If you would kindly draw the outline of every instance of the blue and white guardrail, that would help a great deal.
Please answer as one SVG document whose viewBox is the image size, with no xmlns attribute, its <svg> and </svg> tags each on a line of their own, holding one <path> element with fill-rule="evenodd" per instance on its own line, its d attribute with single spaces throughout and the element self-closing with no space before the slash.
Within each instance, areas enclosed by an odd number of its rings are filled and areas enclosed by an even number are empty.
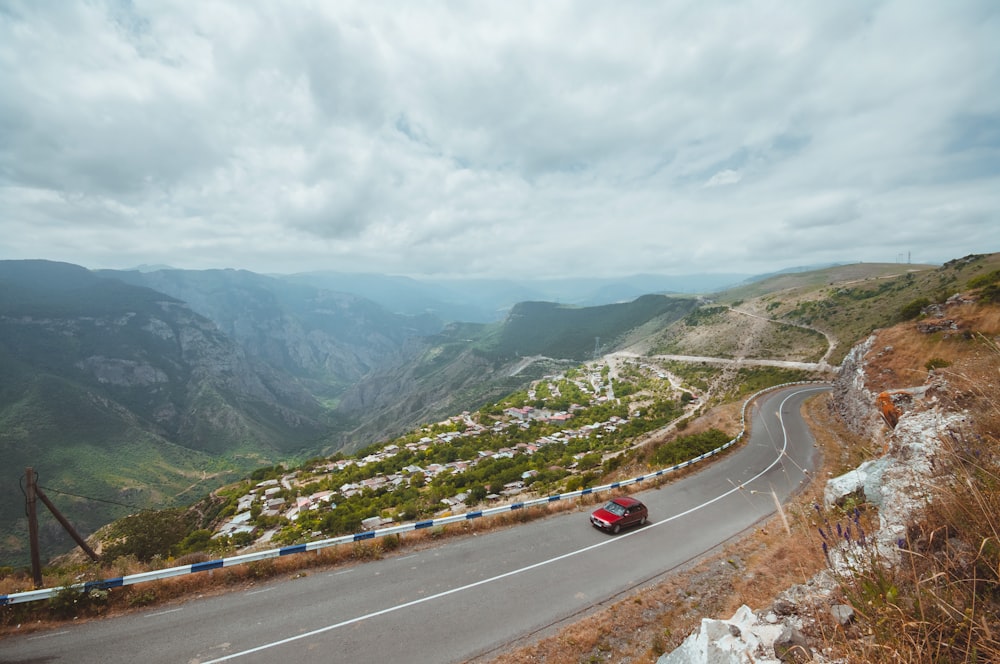
<svg viewBox="0 0 1000 664">
<path fill-rule="evenodd" d="M 825 383 L 825 381 L 799 381 L 765 388 L 753 394 L 744 402 L 741 413 L 741 431 L 736 437 L 719 447 L 689 460 L 651 473 L 604 485 L 561 494 L 557 494 L 507 505 L 379 529 L 230 557 L 78 584 L 0 595 L 0 606 L 50 599 L 67 587 L 87 593 L 93 590 L 104 590 L 191 574 L 227 568 L 252 562 L 322 549 L 334 546 L 471 520 L 621 488 L 686 468 L 726 450 L 742 439 L 746 432 L 745 419 L 747 408 L 752 401 L 765 392 L 795 385 Z"/>
</svg>

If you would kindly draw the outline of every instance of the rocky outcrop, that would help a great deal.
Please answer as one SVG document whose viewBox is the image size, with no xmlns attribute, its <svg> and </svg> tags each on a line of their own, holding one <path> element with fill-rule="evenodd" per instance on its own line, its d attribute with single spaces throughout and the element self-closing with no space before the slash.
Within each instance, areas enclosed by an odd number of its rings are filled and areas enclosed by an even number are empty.
<svg viewBox="0 0 1000 664">
<path fill-rule="evenodd" d="M 907 397 L 895 428 L 890 431 L 880 415 L 873 392 L 867 389 L 864 358 L 874 348 L 875 335 L 850 351 L 835 383 L 832 407 L 854 432 L 872 437 L 886 435 L 886 454 L 826 483 L 824 497 L 827 507 L 842 504 L 849 498 L 875 506 L 878 513 L 878 531 L 864 534 L 856 528 L 849 537 L 831 537 L 828 553 L 829 567 L 806 584 L 788 589 L 767 610 L 755 612 L 744 606 L 729 620 L 704 619 L 699 631 L 689 636 L 678 649 L 660 658 L 657 664 L 728 664 L 794 662 L 827 662 L 815 644 L 810 644 L 804 635 L 817 616 L 825 616 L 844 627 L 854 620 L 852 608 L 837 601 L 840 579 L 859 569 L 858 565 L 892 565 L 898 563 L 900 547 L 906 544 L 907 531 L 932 498 L 930 490 L 936 478 L 949 471 L 943 453 L 950 440 L 956 439 L 967 415 L 944 407 L 942 396 L 950 389 L 944 379 L 932 372 L 927 385 L 906 391 Z"/>
<path fill-rule="evenodd" d="M 879 428 L 881 423 L 879 415 L 873 407 L 877 397 L 866 386 L 865 366 L 864 359 L 876 342 L 876 336 L 872 335 L 852 348 L 844 359 L 833 385 L 833 396 L 830 406 L 853 433 L 860 434 L 871 432 Z"/>
<path fill-rule="evenodd" d="M 691 635 L 676 649 L 660 658 L 657 664 L 773 664 L 807 662 L 827 662 L 805 635 L 813 626 L 820 612 L 829 612 L 837 621 L 845 618 L 844 606 L 833 601 L 839 588 L 836 578 L 828 571 L 816 576 L 807 583 L 791 587 L 776 598 L 771 606 L 763 610 L 755 611 L 744 605 L 729 620 L 703 619 L 700 629 Z"/>
</svg>

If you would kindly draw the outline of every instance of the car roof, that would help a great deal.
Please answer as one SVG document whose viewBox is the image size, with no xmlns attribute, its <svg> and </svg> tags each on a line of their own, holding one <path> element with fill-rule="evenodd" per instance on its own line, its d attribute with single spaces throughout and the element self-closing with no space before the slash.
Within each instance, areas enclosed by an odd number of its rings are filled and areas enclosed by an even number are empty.
<svg viewBox="0 0 1000 664">
<path fill-rule="evenodd" d="M 616 503 L 624 507 L 630 507 L 642 504 L 640 501 L 632 497 L 629 496 L 615 497 L 611 502 Z"/>
</svg>

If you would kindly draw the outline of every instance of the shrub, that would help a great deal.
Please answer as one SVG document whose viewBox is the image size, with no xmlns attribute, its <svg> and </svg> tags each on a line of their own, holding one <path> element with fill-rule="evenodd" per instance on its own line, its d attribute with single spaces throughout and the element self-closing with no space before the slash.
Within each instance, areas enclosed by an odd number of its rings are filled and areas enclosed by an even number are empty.
<svg viewBox="0 0 1000 664">
<path fill-rule="evenodd" d="M 713 428 L 701 433 L 681 436 L 670 442 L 662 445 L 656 449 L 651 458 L 651 464 L 655 466 L 670 466 L 696 457 L 722 446 L 732 438 L 720 430 Z"/>
<path fill-rule="evenodd" d="M 929 299 L 924 297 L 910 301 L 900 309 L 899 316 L 900 320 L 904 321 L 911 320 L 919 316 L 922 310 L 931 303 Z"/>
<path fill-rule="evenodd" d="M 105 545 L 103 555 L 110 560 L 125 556 L 133 556 L 140 561 L 147 562 L 158 556 L 173 555 L 178 546 L 191 530 L 191 519 L 184 509 L 176 508 L 156 511 L 146 511 L 120 519 L 109 526 L 108 533 L 109 543 Z"/>
<path fill-rule="evenodd" d="M 933 357 L 928 360 L 923 366 L 929 371 L 940 368 L 945 368 L 950 366 L 950 362 L 942 358 L 937 357 Z"/>
</svg>

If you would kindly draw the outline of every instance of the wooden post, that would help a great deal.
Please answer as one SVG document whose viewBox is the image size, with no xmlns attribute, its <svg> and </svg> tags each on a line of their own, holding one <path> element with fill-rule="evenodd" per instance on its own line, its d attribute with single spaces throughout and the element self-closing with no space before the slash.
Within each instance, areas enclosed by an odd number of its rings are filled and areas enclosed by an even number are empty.
<svg viewBox="0 0 1000 664">
<path fill-rule="evenodd" d="M 38 532 L 37 507 L 37 500 L 41 500 L 63 527 L 92 560 L 97 561 L 99 557 L 49 499 L 37 484 L 37 474 L 29 466 L 26 470 L 26 488 L 27 510 L 29 525 L 29 542 L 31 555 L 32 573 L 35 588 L 41 588 L 43 584 L 40 559 Z"/>
<path fill-rule="evenodd" d="M 86 542 L 85 540 L 75 529 L 48 498 L 44 492 L 36 485 L 35 491 L 38 497 L 42 501 L 63 527 L 92 560 L 97 561 L 99 557 Z"/>
<path fill-rule="evenodd" d="M 27 511 L 29 530 L 29 541 L 33 580 L 35 588 L 41 588 L 43 584 L 41 570 L 38 535 L 38 527 L 36 505 L 36 476 L 32 467 L 27 467 L 26 472 L 26 487 Z"/>
</svg>

